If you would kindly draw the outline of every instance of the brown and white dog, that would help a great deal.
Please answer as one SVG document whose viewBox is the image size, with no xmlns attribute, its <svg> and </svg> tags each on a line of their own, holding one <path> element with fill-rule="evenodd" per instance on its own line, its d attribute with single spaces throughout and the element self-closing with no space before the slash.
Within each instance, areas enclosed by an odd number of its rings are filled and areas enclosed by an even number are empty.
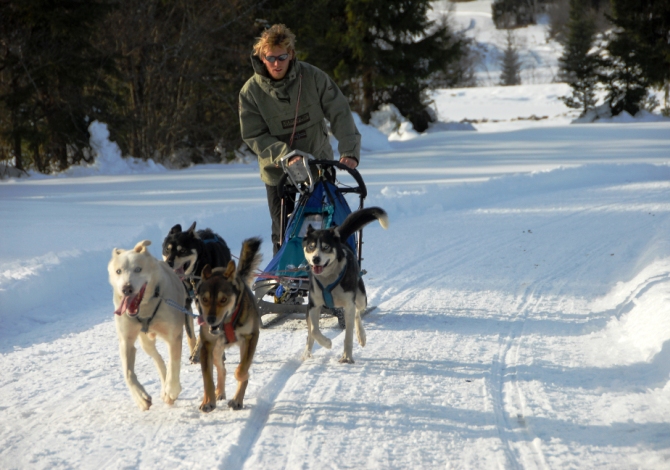
<svg viewBox="0 0 670 470">
<path fill-rule="evenodd" d="M 148 410 L 152 404 L 152 399 L 137 378 L 134 369 L 136 353 L 135 343 L 138 338 L 142 349 L 153 359 L 161 379 L 161 396 L 165 403 L 172 405 L 181 392 L 180 377 L 183 332 L 185 325 L 185 314 L 177 308 L 184 305 L 185 293 L 181 280 L 167 264 L 154 258 L 146 249 L 151 243 L 148 239 L 140 242 L 131 250 L 114 248 L 108 267 L 109 281 L 113 289 L 113 300 L 115 308 L 115 323 L 118 336 L 123 375 L 133 398 L 140 410 Z M 169 359 L 167 368 L 156 348 L 157 336 L 168 344 Z M 195 338 L 189 338 L 190 346 L 195 347 Z"/>
<path fill-rule="evenodd" d="M 255 272 L 261 261 L 259 250 L 261 243 L 260 238 L 250 238 L 243 242 L 238 268 L 231 259 L 226 268 L 211 269 L 209 264 L 202 269 L 202 280 L 196 288 L 196 299 L 200 315 L 199 319 L 201 347 L 200 358 L 204 387 L 204 396 L 199 409 L 204 412 L 210 412 L 216 408 L 217 400 L 225 400 L 225 375 L 224 350 L 237 344 L 240 349 L 240 362 L 235 372 L 238 385 L 233 399 L 228 402 L 228 406 L 234 410 L 242 409 L 246 389 L 248 384 L 249 372 L 257 345 L 261 323 L 256 300 L 250 288 Z M 217 384 L 215 390 L 213 379 L 213 365 L 217 370 Z"/>
<path fill-rule="evenodd" d="M 353 212 L 338 226 L 323 230 L 316 230 L 309 226 L 302 243 L 305 257 L 310 266 L 310 284 L 307 321 L 307 343 L 302 359 L 310 358 L 315 339 L 323 348 L 331 349 L 332 342 L 322 334 L 319 327 L 320 312 L 323 307 L 343 309 L 345 323 L 344 351 L 340 363 L 354 363 L 352 352 L 354 325 L 359 343 L 363 348 L 366 343 L 366 337 L 361 317 L 367 306 L 367 300 L 365 288 L 356 256 L 346 242 L 350 236 L 372 221 L 378 220 L 383 228 L 388 228 L 388 215 L 382 208 L 372 207 Z"/>
</svg>

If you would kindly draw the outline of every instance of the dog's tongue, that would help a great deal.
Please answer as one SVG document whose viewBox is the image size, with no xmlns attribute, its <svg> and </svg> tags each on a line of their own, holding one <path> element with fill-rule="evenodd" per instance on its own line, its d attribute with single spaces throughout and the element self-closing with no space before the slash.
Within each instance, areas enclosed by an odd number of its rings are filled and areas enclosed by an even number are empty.
<svg viewBox="0 0 670 470">
<path fill-rule="evenodd" d="M 124 297 L 120 306 L 114 313 L 118 315 L 122 315 L 126 311 L 131 315 L 135 315 L 138 313 L 139 307 L 144 295 L 146 288 L 147 284 L 145 283 L 140 290 L 136 296 L 132 297 L 128 296 Z"/>
<path fill-rule="evenodd" d="M 312 266 L 312 270 L 314 274 L 318 274 L 317 275 L 322 273 L 324 268 L 322 267 L 324 266 Z"/>
<path fill-rule="evenodd" d="M 197 322 L 199 326 L 201 326 L 205 324 L 204 320 L 201 314 L 197 318 Z"/>
<path fill-rule="evenodd" d="M 115 314 L 120 316 L 121 315 L 126 311 L 128 302 L 131 299 L 128 297 L 123 297 L 122 302 L 118 308 L 114 313 Z"/>
</svg>

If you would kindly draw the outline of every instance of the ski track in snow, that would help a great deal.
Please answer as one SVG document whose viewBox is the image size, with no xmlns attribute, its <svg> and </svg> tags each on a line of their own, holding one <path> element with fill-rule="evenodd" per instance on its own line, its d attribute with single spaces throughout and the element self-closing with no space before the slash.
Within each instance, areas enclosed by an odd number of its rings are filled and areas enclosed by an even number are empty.
<svg viewBox="0 0 670 470">
<path fill-rule="evenodd" d="M 189 364 L 185 341 L 181 372 L 182 394 L 172 407 L 161 402 L 159 377 L 147 354 L 138 350 L 135 373 L 154 399 L 150 412 L 137 411 L 122 376 L 106 267 L 113 246 L 129 248 L 142 238 L 154 241 L 149 250 L 158 258 L 162 239 L 174 223 L 212 228 L 224 237 L 235 255 L 245 237 L 264 234 L 264 264 L 270 260 L 266 198 L 255 165 L 207 165 L 180 171 L 104 176 L 62 177 L 0 183 L 3 215 L 0 278 L 0 469 L 226 468 L 515 469 L 583 468 L 670 469 L 670 185 L 670 128 L 667 122 L 568 126 L 564 105 L 555 98 L 565 92 L 564 83 L 522 87 L 443 90 L 434 95 L 442 118 L 505 118 L 506 124 L 489 123 L 478 131 L 431 132 L 406 142 L 391 142 L 364 155 L 361 171 L 369 190 L 366 206 L 379 205 L 388 211 L 391 224 L 386 232 L 375 223 L 365 229 L 364 264 L 369 303 L 378 307 L 363 318 L 368 340 L 365 349 L 354 342 L 355 365 L 338 364 L 344 335 L 332 319 L 322 320 L 323 333 L 334 341 L 330 351 L 315 345 L 313 359 L 300 361 L 306 338 L 304 320 L 280 321 L 261 331 L 243 410 L 233 412 L 222 402 L 209 414 L 199 412 L 203 389 L 200 366 Z M 530 114 L 559 116 L 520 130 L 516 117 Z M 234 347 L 227 352 L 226 368 L 235 369 L 240 355 Z M 472 7 L 491 11 L 487 1 L 460 3 Z M 232 374 L 226 374 L 228 395 L 236 384 Z M 165 344 L 158 342 L 158 350 L 166 357 Z"/>
</svg>

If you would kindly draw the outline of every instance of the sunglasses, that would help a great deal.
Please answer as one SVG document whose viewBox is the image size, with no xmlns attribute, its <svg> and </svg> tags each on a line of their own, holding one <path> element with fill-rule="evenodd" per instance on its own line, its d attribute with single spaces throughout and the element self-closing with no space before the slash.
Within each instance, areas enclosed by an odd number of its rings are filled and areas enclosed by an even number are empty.
<svg viewBox="0 0 670 470">
<path fill-rule="evenodd" d="M 283 54 L 278 56 L 266 56 L 265 59 L 267 61 L 270 63 L 275 63 L 277 60 L 281 62 L 285 61 L 289 56 L 288 52 L 287 54 Z"/>
</svg>

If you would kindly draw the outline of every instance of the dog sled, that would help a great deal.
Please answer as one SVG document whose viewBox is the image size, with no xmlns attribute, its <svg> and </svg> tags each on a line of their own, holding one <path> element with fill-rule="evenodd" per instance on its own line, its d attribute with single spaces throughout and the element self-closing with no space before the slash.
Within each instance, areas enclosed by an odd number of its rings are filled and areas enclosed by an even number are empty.
<svg viewBox="0 0 670 470">
<path fill-rule="evenodd" d="M 329 160 L 315 160 L 309 155 L 296 150 L 284 157 L 281 162 L 284 174 L 277 187 L 281 202 L 281 245 L 279 250 L 255 281 L 252 288 L 258 304 L 262 327 L 266 327 L 288 316 L 306 317 L 308 311 L 309 279 L 309 266 L 304 255 L 302 241 L 310 224 L 315 229 L 325 229 L 341 224 L 352 211 L 344 195 L 358 195 L 359 209 L 363 208 L 367 192 L 365 184 L 359 172 L 337 161 Z M 363 242 L 361 230 L 346 239 L 361 265 Z M 335 316 L 341 329 L 345 327 L 342 309 L 322 307 L 321 316 Z M 286 223 L 285 209 L 288 199 L 298 196 L 295 206 Z M 297 156 L 301 159 L 288 166 L 288 160 Z"/>
</svg>

